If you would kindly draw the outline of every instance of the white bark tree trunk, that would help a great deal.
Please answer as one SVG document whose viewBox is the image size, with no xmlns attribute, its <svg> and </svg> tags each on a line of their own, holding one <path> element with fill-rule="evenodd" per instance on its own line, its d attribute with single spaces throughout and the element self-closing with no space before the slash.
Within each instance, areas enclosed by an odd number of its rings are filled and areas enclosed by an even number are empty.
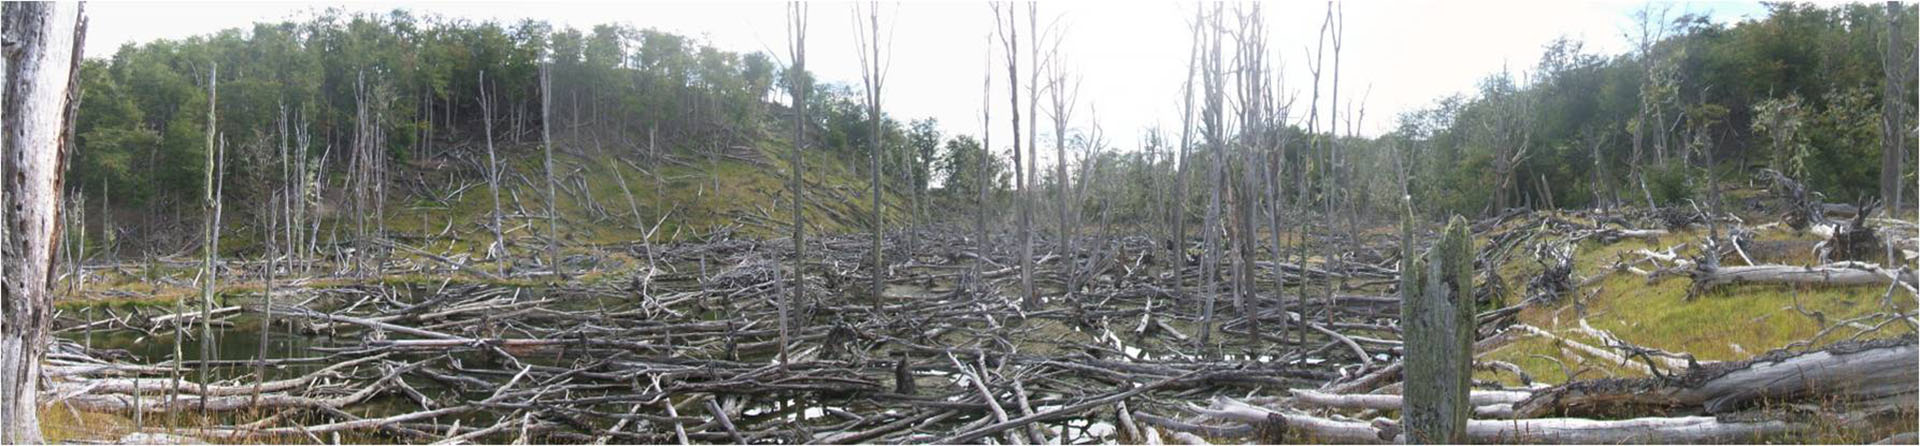
<svg viewBox="0 0 1920 446">
<path fill-rule="evenodd" d="M 81 8 L 77 3 L 6 3 L 0 21 L 7 44 L 0 111 L 0 120 L 5 126 L 0 135 L 0 157 L 4 157 L 4 219 L 4 247 L 0 254 L 0 277 L 5 277 L 0 291 L 0 377 L 0 444 L 43 443 L 37 416 L 37 384 L 52 312 L 51 269 L 60 232 L 58 226 L 62 187 L 64 137 L 72 83 L 80 56 Z"/>
</svg>

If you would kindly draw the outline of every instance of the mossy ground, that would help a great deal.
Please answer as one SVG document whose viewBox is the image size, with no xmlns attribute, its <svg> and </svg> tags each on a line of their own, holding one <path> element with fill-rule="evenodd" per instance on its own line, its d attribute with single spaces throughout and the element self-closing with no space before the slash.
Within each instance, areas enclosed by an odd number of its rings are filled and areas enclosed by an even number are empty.
<svg viewBox="0 0 1920 446">
<path fill-rule="evenodd" d="M 1609 245 L 1589 240 L 1576 247 L 1574 280 L 1603 276 L 1598 282 L 1576 291 L 1584 308 L 1584 314 L 1571 296 L 1554 305 L 1529 307 L 1520 313 L 1518 320 L 1569 339 L 1605 348 L 1603 343 L 1577 331 L 1583 316 L 1589 325 L 1637 345 L 1693 355 L 1700 361 L 1731 361 L 1744 359 L 1812 337 L 1822 330 L 1821 322 L 1800 311 L 1821 313 L 1829 324 L 1882 311 L 1887 289 L 1883 286 L 1796 286 L 1757 284 L 1730 285 L 1688 297 L 1691 281 L 1680 275 L 1651 280 L 1638 274 L 1613 270 L 1614 263 L 1622 259 L 1637 260 L 1641 249 L 1660 252 L 1675 246 L 1682 257 L 1698 255 L 1698 243 L 1708 235 L 1705 230 L 1676 232 L 1653 240 L 1627 239 Z M 1645 374 L 1632 367 L 1604 363 L 1559 347 L 1554 341 L 1540 337 L 1525 337 L 1486 354 L 1483 358 L 1513 362 L 1542 383 L 1562 383 L 1573 373 L 1581 379 Z M 1755 240 L 1809 247 L 1820 239 L 1815 235 L 1776 226 L 1758 231 Z M 1531 260 L 1513 262 L 1500 273 L 1509 284 L 1522 284 L 1541 268 Z M 1759 262 L 1798 265 L 1816 264 L 1810 250 L 1771 253 Z M 1915 299 L 1900 290 L 1891 299 L 1895 311 L 1912 312 L 1916 306 Z M 1895 324 L 1863 337 L 1891 337 L 1914 332 L 1908 325 Z M 1819 340 L 1815 346 L 1850 338 L 1857 330 L 1843 327 Z M 1480 372 L 1476 378 L 1514 382 L 1510 375 Z M 1725 264 L 1739 265 L 1736 258 Z"/>
</svg>

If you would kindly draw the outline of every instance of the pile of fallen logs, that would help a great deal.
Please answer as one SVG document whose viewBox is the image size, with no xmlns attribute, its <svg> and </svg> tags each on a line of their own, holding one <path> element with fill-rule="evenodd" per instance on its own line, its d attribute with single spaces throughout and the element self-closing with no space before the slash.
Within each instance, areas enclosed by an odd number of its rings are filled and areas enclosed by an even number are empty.
<svg viewBox="0 0 1920 446">
<path fill-rule="evenodd" d="M 245 300 L 209 313 L 60 316 L 63 333 L 113 329 L 163 339 L 171 325 L 208 317 L 234 326 L 271 313 L 270 329 L 316 340 L 302 348 L 261 357 L 196 359 L 132 354 L 61 342 L 47 362 L 51 403 L 83 410 L 146 415 L 149 435 L 182 413 L 239 415 L 178 433 L 219 441 L 310 440 L 353 431 L 377 441 L 452 443 L 539 442 L 590 443 L 1201 443 L 1219 441 L 1382 443 L 1405 441 L 1399 419 L 1403 355 L 1397 262 L 1398 240 L 1379 239 L 1339 264 L 1257 261 L 1247 302 L 1215 316 L 1213 337 L 1201 337 L 1207 295 L 1231 293 L 1235 280 L 1204 281 L 1198 264 L 1175 272 L 1171 256 L 1185 254 L 1146 237 L 1088 237 L 1069 245 L 1041 238 L 1034 264 L 1045 304 L 1021 306 L 1017 246 L 965 239 L 971 231 L 928 229 L 887 235 L 888 269 L 870 270 L 866 236 L 810 238 L 804 271 L 791 271 L 791 241 L 734 239 L 723 231 L 687 242 L 646 246 L 639 263 L 587 261 L 612 279 L 517 287 L 498 282 L 554 277 L 525 269 L 499 273 L 458 256 L 430 256 L 415 269 L 481 280 L 276 287 L 273 307 Z M 1480 358 L 1473 368 L 1518 377 L 1519 387 L 1476 381 L 1466 436 L 1473 442 L 1599 443 L 1771 441 L 1842 429 L 1877 436 L 1888 417 L 1913 417 L 1916 385 L 1915 336 L 1870 339 L 1859 329 L 1852 340 L 1820 341 L 1742 361 L 1708 363 L 1615 340 L 1597 346 L 1563 343 L 1647 371 L 1652 377 L 1539 384 L 1514 364 Z M 1584 241 L 1657 240 L 1710 218 L 1674 217 L 1671 211 L 1622 216 L 1598 213 L 1511 213 L 1477 224 L 1471 269 L 1477 302 L 1499 304 L 1474 316 L 1475 351 L 1485 352 L 1524 336 L 1555 336 L 1515 321 L 1522 308 L 1580 298 L 1591 279 L 1573 271 L 1574 250 Z M 1915 271 L 1855 260 L 1812 266 L 1760 265 L 1686 258 L 1678 247 L 1618 264 L 1612 272 L 1690 278 L 1699 291 L 1750 283 L 1867 284 L 1914 291 Z M 1546 272 L 1522 284 L 1501 285 L 1497 269 L 1512 262 L 1535 262 Z M 1915 315 L 1894 313 L 1846 326 L 1912 324 Z M 263 275 L 265 264 L 229 264 L 236 276 Z M 215 370 L 216 382 L 195 382 L 179 371 Z M 887 290 L 875 297 L 866 286 L 875 274 L 886 276 Z M 791 287 L 804 287 L 804 300 L 789 302 Z M 641 252 L 639 247 L 609 246 L 611 252 Z M 1079 288 L 1064 293 L 1069 270 Z"/>
<path fill-rule="evenodd" d="M 1695 367 L 1675 376 L 1580 381 L 1537 389 L 1477 390 L 1470 392 L 1475 417 L 1467 423 L 1467 437 L 1475 443 L 1562 443 L 1585 444 L 1655 443 L 1751 443 L 1834 430 L 1872 430 L 1881 425 L 1911 422 L 1916 400 L 1916 344 L 1913 334 L 1897 338 L 1837 343 L 1819 350 L 1798 353 L 1776 352 L 1750 360 Z M 1295 388 L 1289 397 L 1267 399 L 1270 404 L 1259 404 L 1218 396 L 1205 406 L 1189 405 L 1196 417 L 1185 421 L 1139 413 L 1132 417 L 1158 429 L 1218 437 L 1228 433 L 1283 432 L 1323 442 L 1371 444 L 1405 442 L 1397 419 L 1376 416 L 1370 419 L 1318 413 L 1344 411 L 1366 413 L 1400 409 L 1403 402 L 1398 394 L 1353 394 Z M 1844 412 L 1828 415 L 1803 408 L 1844 407 Z"/>
<path fill-rule="evenodd" d="M 241 358 L 179 361 L 187 372 L 173 377 L 174 361 L 67 344 L 49 367 L 57 377 L 51 401 L 79 410 L 146 414 L 150 432 L 168 415 L 261 413 L 261 419 L 180 431 L 199 438 L 239 441 L 357 431 L 396 441 L 506 442 L 511 441 L 659 443 L 710 442 L 1079 442 L 1111 440 L 1111 407 L 1129 400 L 1198 400 L 1216 392 L 1314 386 L 1396 355 L 1391 295 L 1341 295 L 1290 300 L 1295 311 L 1261 313 L 1263 320 L 1286 318 L 1308 331 L 1295 339 L 1217 336 L 1209 346 L 1194 346 L 1199 299 L 1168 292 L 1167 277 L 1150 276 L 1152 240 L 1134 236 L 1081 245 L 1103 254 L 1079 266 L 1087 280 L 1074 299 L 1026 309 L 1007 290 L 1017 289 L 1008 250 L 978 251 L 967 241 L 932 231 L 920 233 L 918 253 L 890 266 L 889 292 L 877 297 L 864 294 L 863 237 L 817 238 L 804 282 L 783 271 L 786 242 L 724 238 L 655 247 L 656 261 L 627 280 L 528 288 L 445 281 L 407 285 L 278 288 L 271 308 L 245 302 L 203 315 L 110 314 L 92 321 L 69 320 L 63 331 L 124 330 L 161 338 L 171 324 L 213 317 L 221 325 L 244 326 L 246 318 L 272 313 L 274 329 L 316 339 L 310 347 L 258 361 Z M 1395 278 L 1392 269 L 1358 264 L 1343 270 L 1269 262 L 1258 265 L 1289 281 Z M 781 332 L 779 304 L 790 286 L 808 286 L 807 301 L 794 302 L 786 333 Z M 1056 277 L 1064 257 L 1051 254 L 1037 261 L 1039 277 Z M 213 368 L 219 382 L 193 382 L 199 368 Z M 1222 324 L 1226 333 L 1246 332 L 1244 316 Z M 783 338 L 792 356 L 784 363 L 776 356 Z M 272 379 L 255 379 L 255 367 L 270 368 Z M 479 274 L 482 268 L 454 267 L 451 272 Z M 971 273 L 974 258 L 986 265 L 978 276 Z"/>
</svg>

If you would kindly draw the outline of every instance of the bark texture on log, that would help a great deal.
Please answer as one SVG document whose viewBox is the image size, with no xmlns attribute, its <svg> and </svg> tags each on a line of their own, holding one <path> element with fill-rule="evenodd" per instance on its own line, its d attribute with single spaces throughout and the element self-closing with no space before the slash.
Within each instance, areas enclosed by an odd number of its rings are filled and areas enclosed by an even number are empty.
<svg viewBox="0 0 1920 446">
<path fill-rule="evenodd" d="M 1566 444 L 1692 444 L 1715 443 L 1755 443 L 1765 439 L 1806 431 L 1809 427 L 1805 424 L 1771 420 L 1749 422 L 1725 420 L 1709 416 L 1688 416 L 1684 417 L 1662 417 L 1619 420 L 1596 420 L 1572 418 L 1558 418 L 1511 420 L 1473 420 L 1467 426 L 1467 440 L 1472 443 Z"/>
<path fill-rule="evenodd" d="M 1468 399 L 1471 371 L 1472 346 L 1476 330 L 1472 278 L 1474 250 L 1465 219 L 1454 217 L 1439 242 L 1428 251 L 1424 259 L 1415 259 L 1405 268 L 1402 280 L 1402 313 L 1407 353 L 1404 359 L 1405 395 L 1402 414 L 1411 443 L 1458 443 L 1462 441 L 1467 419 L 1471 413 Z"/>
<path fill-rule="evenodd" d="M 1842 262 L 1820 266 L 1761 265 L 1753 266 L 1730 266 L 1714 267 L 1700 266 L 1690 273 L 1694 281 L 1693 288 L 1695 293 L 1723 285 L 1741 283 L 1807 284 L 1818 285 L 1886 285 L 1897 279 L 1912 287 L 1916 282 L 1915 277 L 1911 272 L 1897 271 L 1888 271 L 1856 262 Z"/>
<path fill-rule="evenodd" d="M 1912 334 L 1897 338 L 1837 343 L 1821 350 L 1799 353 L 1776 351 L 1751 360 L 1709 364 L 1677 376 L 1625 379 L 1605 379 L 1575 382 L 1537 392 L 1534 396 L 1515 405 L 1515 415 L 1524 418 L 1558 412 L 1565 414 L 1590 414 L 1646 408 L 1663 412 L 1694 408 L 1713 415 L 1746 408 L 1760 402 L 1780 402 L 1798 400 L 1842 401 L 1859 404 L 1857 410 L 1913 408 L 1920 367 L 1913 359 L 1920 351 Z"/>
<path fill-rule="evenodd" d="M 0 101 L 0 121 L 6 124 L 0 136 L 0 158 L 4 158 L 4 216 L 0 266 L 5 285 L 0 286 L 0 389 L 0 444 L 43 443 L 37 416 L 37 385 L 53 311 L 50 288 L 55 252 L 58 245 L 64 151 L 63 140 L 71 97 L 72 82 L 80 58 L 79 37 L 82 29 L 81 6 L 71 3 L 7 2 L 0 16 L 0 28 L 5 30 L 4 101 Z"/>
</svg>

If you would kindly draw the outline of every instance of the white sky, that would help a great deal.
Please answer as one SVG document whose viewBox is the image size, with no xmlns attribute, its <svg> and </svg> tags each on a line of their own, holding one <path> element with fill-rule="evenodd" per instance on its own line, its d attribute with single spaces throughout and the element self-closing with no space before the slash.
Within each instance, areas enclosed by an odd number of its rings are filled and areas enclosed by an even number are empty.
<svg viewBox="0 0 1920 446">
<path fill-rule="evenodd" d="M 1426 106 L 1439 97 L 1471 90 L 1479 79 L 1506 66 L 1515 71 L 1533 67 L 1545 45 L 1562 35 L 1585 41 L 1588 52 L 1618 54 L 1628 46 L 1622 34 L 1631 26 L 1629 16 L 1642 2 L 1610 1 L 1427 0 L 1361 1 L 1345 3 L 1346 42 L 1342 52 L 1341 107 L 1365 102 L 1366 115 L 1360 132 L 1371 136 L 1391 128 L 1394 115 Z M 772 52 L 785 59 L 785 3 L 762 1 L 706 2 L 487 2 L 465 1 L 401 2 L 96 2 L 86 6 L 91 19 L 86 54 L 108 58 L 121 44 L 210 33 L 263 20 L 300 19 L 312 11 L 338 6 L 355 11 L 386 11 L 399 7 L 419 13 L 508 22 L 532 17 L 585 30 L 598 23 L 615 22 L 691 35 L 728 50 Z M 1179 88 L 1185 77 L 1189 37 L 1186 25 L 1197 4 L 1184 2 L 1044 1 L 1039 6 L 1043 25 L 1057 14 L 1068 29 L 1062 51 L 1082 80 L 1080 98 L 1094 107 L 1110 144 L 1133 148 L 1146 127 L 1158 124 L 1170 130 L 1179 124 Z M 888 113 L 904 120 L 935 116 L 948 134 L 980 134 L 981 79 L 992 15 L 984 2 L 910 1 L 882 4 L 883 36 L 892 25 L 892 59 L 882 102 Z M 1327 5 L 1324 1 L 1278 1 L 1264 3 L 1273 60 L 1283 68 L 1284 88 L 1301 94 L 1293 117 L 1303 116 L 1311 82 L 1305 64 Z M 826 81 L 859 82 L 850 2 L 813 2 L 810 9 L 809 68 Z M 1675 4 L 1672 12 L 1710 12 L 1718 23 L 1761 17 L 1766 9 L 1757 2 L 1698 1 Z M 1008 133 L 1003 61 L 996 53 L 992 102 L 997 146 L 1004 146 Z M 1070 127 L 1085 127 L 1090 114 L 1082 107 Z M 1042 110 L 1043 137 L 1051 133 Z"/>
</svg>

